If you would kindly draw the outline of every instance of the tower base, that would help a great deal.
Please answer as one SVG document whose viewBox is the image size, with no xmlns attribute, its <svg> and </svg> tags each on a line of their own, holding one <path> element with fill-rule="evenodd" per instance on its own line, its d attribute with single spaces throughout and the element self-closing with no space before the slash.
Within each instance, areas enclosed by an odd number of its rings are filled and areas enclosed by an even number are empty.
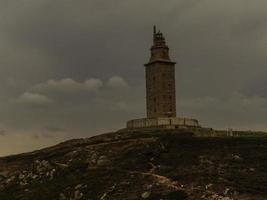
<svg viewBox="0 0 267 200">
<path fill-rule="evenodd" d="M 131 120 L 127 122 L 127 128 L 131 129 L 144 128 L 164 128 L 169 129 L 188 128 L 201 128 L 201 126 L 199 124 L 198 120 L 189 118 L 180 118 L 175 117 L 166 118 L 168 117 L 164 118 L 149 118 L 137 119 Z"/>
</svg>

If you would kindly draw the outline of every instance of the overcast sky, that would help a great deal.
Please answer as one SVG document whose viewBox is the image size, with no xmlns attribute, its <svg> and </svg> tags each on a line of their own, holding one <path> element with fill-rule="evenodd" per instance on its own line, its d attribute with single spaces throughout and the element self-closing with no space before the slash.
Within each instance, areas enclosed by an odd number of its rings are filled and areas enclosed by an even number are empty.
<svg viewBox="0 0 267 200">
<path fill-rule="evenodd" d="M 145 85 L 143 64 L 149 60 L 149 49 L 152 43 L 152 26 L 157 24 L 166 37 L 172 59 L 176 61 L 177 111 L 178 116 L 197 118 L 203 126 L 217 128 L 230 128 L 249 130 L 267 130 L 267 1 L 257 0 L 142 0 L 0 0 L 0 155 L 23 152 L 51 145 L 70 138 L 89 137 L 96 134 L 124 128 L 126 120 L 145 117 Z"/>
</svg>

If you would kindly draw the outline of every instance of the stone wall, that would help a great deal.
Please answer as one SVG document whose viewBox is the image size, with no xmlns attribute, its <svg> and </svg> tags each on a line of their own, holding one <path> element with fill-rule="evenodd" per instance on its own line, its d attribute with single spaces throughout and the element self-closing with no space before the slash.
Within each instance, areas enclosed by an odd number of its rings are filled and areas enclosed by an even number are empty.
<svg viewBox="0 0 267 200">
<path fill-rule="evenodd" d="M 159 62 L 155 63 L 152 63 L 146 66 L 146 92 L 147 110 L 147 114 L 148 118 L 165 117 L 176 117 L 176 105 L 175 82 L 175 70 L 174 63 L 168 62 Z"/>
<path fill-rule="evenodd" d="M 148 118 L 138 119 L 132 120 L 127 122 L 127 128 L 146 128 L 159 127 L 171 129 L 187 127 L 200 127 L 198 120 L 194 119 L 186 118 L 176 118 L 172 117 L 174 118 Z"/>
</svg>

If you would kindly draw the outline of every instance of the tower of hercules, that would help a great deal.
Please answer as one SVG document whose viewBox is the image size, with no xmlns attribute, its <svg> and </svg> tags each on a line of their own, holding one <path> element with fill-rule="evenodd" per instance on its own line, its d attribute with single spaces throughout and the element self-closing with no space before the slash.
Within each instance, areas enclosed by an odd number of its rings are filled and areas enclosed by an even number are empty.
<svg viewBox="0 0 267 200">
<path fill-rule="evenodd" d="M 159 30 L 158 32 L 154 25 L 153 44 L 151 48 L 151 56 L 149 62 L 145 64 L 146 82 L 146 106 L 147 116 L 146 118 L 134 119 L 127 122 L 127 129 L 152 128 L 174 129 L 185 128 L 190 128 L 197 129 L 201 127 L 197 119 L 181 117 L 176 117 L 176 106 L 175 71 L 175 62 L 171 61 L 169 54 L 169 49 L 166 43 L 165 39 L 163 35 Z"/>
<path fill-rule="evenodd" d="M 151 57 L 149 61 L 145 66 L 146 78 L 146 94 L 147 114 L 147 118 L 168 117 L 176 117 L 176 104 L 175 81 L 175 62 L 172 62 L 169 56 L 169 49 L 166 44 L 165 39 L 163 35 L 160 31 L 157 32 L 155 25 L 154 27 L 153 40 L 153 44 L 151 48 Z"/>
</svg>

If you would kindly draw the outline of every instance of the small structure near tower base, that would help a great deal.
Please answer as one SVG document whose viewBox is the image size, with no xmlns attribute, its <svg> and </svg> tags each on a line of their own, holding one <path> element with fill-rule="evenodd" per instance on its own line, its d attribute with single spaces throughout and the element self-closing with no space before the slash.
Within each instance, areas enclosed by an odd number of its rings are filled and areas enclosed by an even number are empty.
<svg viewBox="0 0 267 200">
<path fill-rule="evenodd" d="M 175 77 L 175 65 L 176 63 L 171 60 L 169 54 L 169 48 L 166 44 L 165 38 L 161 32 L 156 30 L 156 28 L 154 25 L 153 44 L 151 50 L 151 56 L 149 62 L 145 64 L 146 82 L 146 102 L 147 118 L 139 119 L 132 120 L 127 122 L 127 128 L 131 129 L 144 128 L 164 128 L 168 129 L 187 128 L 201 128 L 197 119 L 176 117 L 176 100 Z"/>
</svg>

